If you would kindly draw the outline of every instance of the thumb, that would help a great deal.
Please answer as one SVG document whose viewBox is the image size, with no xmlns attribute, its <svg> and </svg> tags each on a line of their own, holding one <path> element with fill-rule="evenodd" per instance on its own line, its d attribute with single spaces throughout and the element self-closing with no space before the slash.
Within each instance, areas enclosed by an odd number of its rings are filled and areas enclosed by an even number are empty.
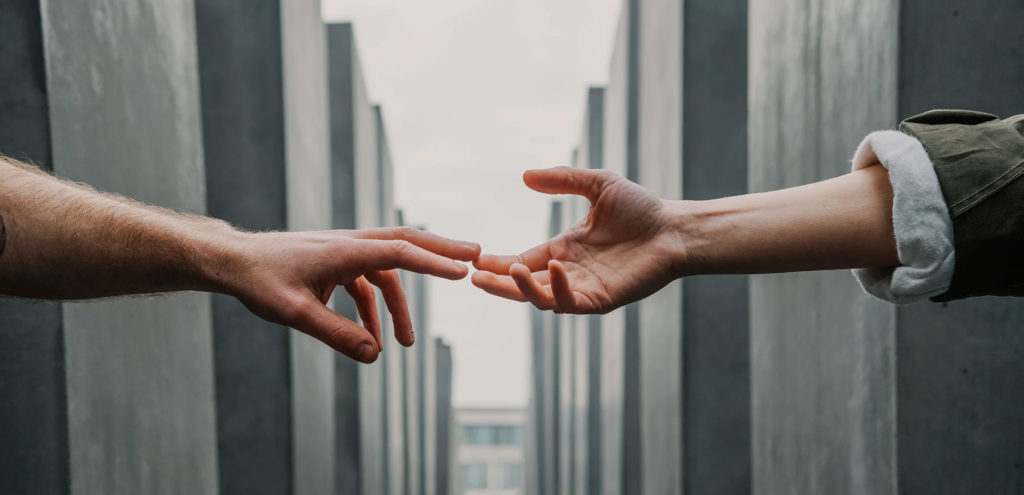
<svg viewBox="0 0 1024 495">
<path fill-rule="evenodd" d="M 539 192 L 551 194 L 575 194 L 587 197 L 592 203 L 596 202 L 604 188 L 621 177 L 611 172 L 587 169 L 580 169 L 565 166 L 539 170 L 530 170 L 524 173 L 524 183 L 529 187 Z"/>
<path fill-rule="evenodd" d="M 357 361 L 365 363 L 372 363 L 377 359 L 379 348 L 373 335 L 365 328 L 339 315 L 318 301 L 312 298 L 298 307 L 287 323 L 293 328 L 309 335 L 321 341 L 341 353 Z"/>
</svg>

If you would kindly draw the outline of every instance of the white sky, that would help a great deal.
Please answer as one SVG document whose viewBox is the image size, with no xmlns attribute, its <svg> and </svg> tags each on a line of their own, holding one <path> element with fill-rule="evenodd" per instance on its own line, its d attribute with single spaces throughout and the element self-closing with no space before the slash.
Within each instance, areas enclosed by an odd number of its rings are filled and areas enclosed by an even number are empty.
<svg viewBox="0 0 1024 495">
<path fill-rule="evenodd" d="M 321 0 L 326 21 L 353 21 L 357 44 L 372 100 L 382 104 L 395 164 L 397 203 L 404 209 L 407 223 L 424 225 L 442 235 L 481 242 L 485 252 L 517 253 L 542 241 L 546 235 L 550 197 L 528 190 L 520 181 L 523 170 L 567 164 L 582 129 L 586 87 L 606 82 L 615 25 L 621 0 Z M 527 400 L 529 319 L 525 305 L 492 297 L 473 287 L 467 279 L 459 282 L 431 281 L 430 329 L 453 346 L 455 385 L 455 406 L 524 406 Z"/>
</svg>

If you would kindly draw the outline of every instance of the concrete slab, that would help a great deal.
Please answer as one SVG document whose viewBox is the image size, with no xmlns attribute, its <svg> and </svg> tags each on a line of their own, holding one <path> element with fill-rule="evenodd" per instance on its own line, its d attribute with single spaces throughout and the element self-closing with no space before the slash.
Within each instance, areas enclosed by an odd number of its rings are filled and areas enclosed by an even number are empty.
<svg viewBox="0 0 1024 495">
<path fill-rule="evenodd" d="M 332 207 L 334 228 L 345 229 L 376 227 L 382 222 L 382 207 L 379 180 L 380 172 L 377 112 L 369 100 L 351 23 L 328 24 L 330 105 Z M 387 474 L 385 470 L 387 449 L 385 425 L 385 367 L 391 353 L 385 352 L 370 366 L 357 365 L 339 355 L 335 365 L 338 422 L 347 426 L 337 432 L 336 444 L 341 467 L 337 474 L 338 493 L 386 493 Z M 338 313 L 357 321 L 358 317 L 355 307 L 348 297 L 339 298 Z"/>
<path fill-rule="evenodd" d="M 0 443 L 6 447 L 0 451 L 0 492 L 21 493 L 64 493 L 69 485 L 63 322 L 60 303 L 0 298 L 0 314 L 5 315 L 0 325 L 0 402 L 6 405 L 0 409 Z M 18 0 L 4 3 L 0 8 L 0 79 L 4 91 L 0 93 L 0 154 L 31 161 L 52 171 L 48 97 L 41 12 L 38 0 Z"/>
<path fill-rule="evenodd" d="M 451 347 L 446 344 L 439 338 L 434 339 L 436 398 L 436 441 L 432 450 L 436 459 L 436 475 L 435 494 L 446 494 L 451 493 L 452 479 L 452 455 L 454 444 L 454 440 L 452 428 L 453 421 L 452 406 L 452 383 L 453 364 Z"/>
<path fill-rule="evenodd" d="M 750 414 L 749 285 L 746 276 L 702 276 L 686 278 L 682 295 L 683 363 L 682 371 L 683 399 L 683 493 L 750 493 Z M 683 198 L 697 200 L 744 194 L 747 190 L 747 0 L 683 0 L 682 25 L 682 190 Z"/>
<path fill-rule="evenodd" d="M 319 0 L 281 2 L 284 106 L 286 137 L 285 143 L 288 225 L 290 230 L 314 230 L 330 228 L 333 224 L 329 131 L 326 35 L 322 20 Z M 291 344 L 294 433 L 294 489 L 296 493 L 335 493 L 335 389 L 334 362 L 338 354 L 314 339 L 298 332 L 291 332 Z"/>
<path fill-rule="evenodd" d="M 1024 363 L 1018 358 L 1024 350 L 1024 337 L 1020 333 L 1024 310 L 1018 298 L 981 298 L 947 304 L 922 303 L 896 308 L 896 430 L 898 450 L 897 470 L 900 490 L 909 493 L 998 493 L 1019 490 L 1022 444 L 1011 432 L 1021 427 L 1024 403 L 1017 391 L 1024 376 Z M 898 115 L 903 118 L 931 108 L 968 108 L 992 112 L 1004 117 L 1024 113 L 1024 57 L 1024 38 L 1020 35 L 1024 10 L 1024 3 L 1003 1 L 945 2 L 940 5 L 920 0 L 900 1 Z"/>
<path fill-rule="evenodd" d="M 140 200 L 194 213 L 206 213 L 205 184 L 200 120 L 193 2 L 186 1 L 122 3 L 110 0 L 85 3 L 46 3 L 41 6 L 45 38 L 54 171 L 59 175 L 90 183 L 98 189 L 122 193 Z M 185 294 L 169 297 L 63 305 L 71 492 L 79 493 L 213 493 L 218 489 L 210 301 L 207 295 Z"/>
<path fill-rule="evenodd" d="M 602 458 L 600 414 L 601 360 L 601 318 L 593 314 L 574 317 L 574 340 L 572 345 L 576 350 L 574 373 L 574 394 L 573 399 L 575 435 L 574 458 L 573 466 L 575 483 L 574 494 L 601 494 L 601 466 Z M 604 103 L 605 96 L 603 88 L 592 87 L 587 90 L 587 104 L 577 157 L 576 166 L 582 168 L 603 169 Z M 575 220 L 583 218 L 589 210 L 589 202 L 582 198 L 574 198 Z"/>
<path fill-rule="evenodd" d="M 894 356 L 895 308 L 865 296 L 846 271 L 751 277 L 750 289 L 753 486 L 756 493 L 892 493 L 896 492 Z M 897 101 L 895 37 L 898 31 L 896 2 L 765 2 L 757 0 L 750 3 L 749 184 L 751 191 L 770 190 L 832 177 L 848 172 L 851 152 L 868 131 L 895 126 Z"/>
<path fill-rule="evenodd" d="M 280 2 L 276 0 L 226 2 L 201 0 L 195 4 L 206 174 L 208 213 L 249 231 L 287 230 L 287 218 L 284 105 Z M 216 375 L 219 484 L 220 493 L 290 493 L 293 487 L 291 356 L 289 330 L 256 317 L 234 298 L 216 294 L 212 299 L 215 371 Z"/>
<path fill-rule="evenodd" d="M 641 473 L 639 390 L 639 316 L 635 304 L 602 316 L 602 339 L 601 343 L 603 370 L 601 390 L 602 415 L 602 488 L 605 494 L 630 493 L 641 493 Z M 638 98 L 639 0 L 630 0 L 623 3 L 614 43 L 609 80 L 605 93 L 605 127 L 603 141 L 604 167 L 630 179 L 636 179 L 638 167 L 637 136 Z"/>
<path fill-rule="evenodd" d="M 683 439 L 682 435 L 683 393 L 683 374 L 682 281 L 676 281 L 639 303 L 640 337 L 640 410 L 643 493 L 656 494 L 682 493 Z M 682 134 L 683 128 L 682 105 L 682 1 L 641 2 L 639 9 L 639 45 L 638 174 L 636 181 L 662 198 L 677 199 L 682 198 Z"/>
</svg>

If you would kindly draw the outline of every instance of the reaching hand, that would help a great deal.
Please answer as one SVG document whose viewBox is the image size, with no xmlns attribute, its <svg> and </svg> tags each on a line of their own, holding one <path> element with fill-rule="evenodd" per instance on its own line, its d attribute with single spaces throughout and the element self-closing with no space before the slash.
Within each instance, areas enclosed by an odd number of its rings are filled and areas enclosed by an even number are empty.
<svg viewBox="0 0 1024 495">
<path fill-rule="evenodd" d="M 450 240 L 412 228 L 404 227 L 353 231 L 337 231 L 247 234 L 238 245 L 235 265 L 222 276 L 228 292 L 234 295 L 254 313 L 262 318 L 297 329 L 318 339 L 347 356 L 366 363 L 373 362 L 382 348 L 380 323 L 372 284 L 380 288 L 394 323 L 395 336 L 402 345 L 411 346 L 414 341 L 410 315 L 396 268 L 400 268 L 454 280 L 464 278 L 468 271 L 466 266 L 453 260 L 470 261 L 478 256 L 480 248 L 475 244 Z M 343 286 L 355 301 L 365 328 L 337 314 L 325 305 L 338 285 Z"/>
<path fill-rule="evenodd" d="M 551 309 L 564 313 L 605 313 L 654 293 L 679 276 L 677 267 L 682 245 L 671 231 L 665 203 L 642 187 L 611 172 L 559 167 L 524 173 L 524 181 L 529 188 L 548 194 L 579 194 L 590 200 L 591 208 L 586 218 L 556 237 L 519 255 L 511 256 L 482 255 L 473 263 L 479 271 L 471 277 L 474 284 L 489 293 L 517 301 L 530 302 L 541 309 Z"/>
</svg>

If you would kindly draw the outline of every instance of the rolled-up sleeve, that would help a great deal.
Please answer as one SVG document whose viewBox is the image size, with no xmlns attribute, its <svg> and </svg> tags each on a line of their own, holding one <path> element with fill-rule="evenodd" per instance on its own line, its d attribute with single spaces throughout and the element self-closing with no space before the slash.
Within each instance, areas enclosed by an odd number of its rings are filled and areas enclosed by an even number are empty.
<svg viewBox="0 0 1024 495">
<path fill-rule="evenodd" d="M 991 114 L 960 110 L 934 110 L 908 119 L 901 124 L 900 131 L 919 140 L 930 160 L 951 220 L 955 262 L 948 289 L 931 296 L 934 301 L 945 301 L 981 295 L 1024 296 L 1024 210 L 1024 152 L 1024 115 L 1003 120 Z"/>
<path fill-rule="evenodd" d="M 880 164 L 886 168 L 893 191 L 893 227 L 900 266 L 853 270 L 855 277 L 867 293 L 893 303 L 908 303 L 943 294 L 948 290 L 954 273 L 955 257 L 953 227 L 932 163 L 920 141 L 906 133 L 895 131 L 880 131 L 869 134 L 858 147 L 853 160 L 853 170 Z"/>
</svg>

